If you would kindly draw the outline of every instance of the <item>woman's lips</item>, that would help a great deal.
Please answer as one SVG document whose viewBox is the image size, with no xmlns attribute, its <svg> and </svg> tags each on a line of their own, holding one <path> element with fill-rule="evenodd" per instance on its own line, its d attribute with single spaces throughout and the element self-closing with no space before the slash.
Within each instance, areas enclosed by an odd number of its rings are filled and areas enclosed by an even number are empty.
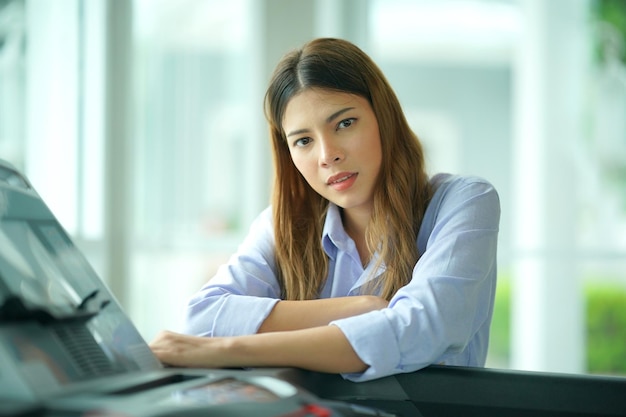
<svg viewBox="0 0 626 417">
<path fill-rule="evenodd" d="M 342 191 L 349 188 L 353 185 L 357 178 L 358 173 L 352 172 L 345 172 L 338 174 L 331 177 L 327 180 L 327 184 L 337 191 Z"/>
</svg>

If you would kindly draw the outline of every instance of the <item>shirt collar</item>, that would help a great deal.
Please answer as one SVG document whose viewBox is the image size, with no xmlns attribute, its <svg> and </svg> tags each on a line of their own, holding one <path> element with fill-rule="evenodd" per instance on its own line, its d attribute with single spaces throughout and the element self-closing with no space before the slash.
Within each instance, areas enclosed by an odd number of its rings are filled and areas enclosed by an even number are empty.
<svg viewBox="0 0 626 417">
<path fill-rule="evenodd" d="M 339 207 L 332 203 L 329 203 L 322 234 L 322 245 L 324 250 L 329 257 L 334 260 L 338 250 L 346 251 L 351 240 L 345 231 L 343 225 Z"/>
<path fill-rule="evenodd" d="M 336 260 L 338 251 L 349 252 L 353 252 L 356 260 L 360 262 L 354 243 L 345 230 L 343 226 L 341 215 L 341 209 L 333 203 L 329 203 L 322 235 L 322 245 L 325 252 L 332 261 Z M 375 263 L 375 259 L 379 256 L 377 252 L 366 268 L 363 275 L 356 284 L 360 285 L 369 280 L 382 274 L 386 269 L 384 261 L 379 267 L 375 273 L 371 274 L 372 269 Z"/>
</svg>

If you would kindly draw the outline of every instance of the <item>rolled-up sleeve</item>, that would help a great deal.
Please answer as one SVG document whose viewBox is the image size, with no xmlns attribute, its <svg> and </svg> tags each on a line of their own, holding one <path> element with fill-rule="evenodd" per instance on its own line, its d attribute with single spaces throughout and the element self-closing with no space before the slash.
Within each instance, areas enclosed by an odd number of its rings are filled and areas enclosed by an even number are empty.
<svg viewBox="0 0 626 417">
<path fill-rule="evenodd" d="M 425 250 L 414 268 L 410 283 L 398 291 L 390 301 L 388 308 L 332 322 L 342 330 L 357 354 L 369 367 L 364 373 L 343 375 L 347 380 L 362 381 L 402 372 L 410 372 L 435 363 L 452 365 L 483 366 L 486 358 L 496 282 L 497 239 L 500 216 L 500 205 L 497 193 L 491 184 L 476 177 L 454 177 L 442 196 L 429 207 L 426 217 L 431 217 L 433 222 L 429 227 Z"/>
<path fill-rule="evenodd" d="M 270 209 L 268 208 L 254 221 L 246 238 L 226 264 L 221 266 L 213 277 L 192 297 L 187 306 L 184 333 L 200 336 L 230 336 L 254 334 L 279 300 L 280 291 L 275 272 L 274 243 Z"/>
</svg>

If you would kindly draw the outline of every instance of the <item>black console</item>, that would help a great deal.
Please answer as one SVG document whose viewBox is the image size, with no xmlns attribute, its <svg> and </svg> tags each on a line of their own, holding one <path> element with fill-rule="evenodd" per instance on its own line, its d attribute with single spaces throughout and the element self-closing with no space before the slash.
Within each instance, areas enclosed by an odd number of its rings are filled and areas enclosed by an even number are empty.
<svg viewBox="0 0 626 417">
<path fill-rule="evenodd" d="M 299 371 L 293 377 L 293 381 L 321 398 L 348 402 L 382 409 L 400 416 L 446 417 L 461 416 L 493 416 L 510 417 L 533 416 L 575 417 L 626 416 L 626 378 L 615 376 L 598 376 L 459 367 L 431 366 L 416 372 L 401 374 L 363 383 L 353 383 L 343 380 L 340 376 Z"/>
</svg>

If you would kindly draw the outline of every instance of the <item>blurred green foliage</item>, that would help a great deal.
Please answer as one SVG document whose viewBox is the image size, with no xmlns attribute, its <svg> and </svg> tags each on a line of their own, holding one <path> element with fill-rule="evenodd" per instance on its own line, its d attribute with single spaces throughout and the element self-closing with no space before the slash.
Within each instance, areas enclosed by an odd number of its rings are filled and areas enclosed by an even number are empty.
<svg viewBox="0 0 626 417">
<path fill-rule="evenodd" d="M 587 373 L 594 374 L 603 374 L 626 375 L 626 288 L 622 285 L 603 283 L 585 285 L 584 292 L 586 307 L 586 329 Z M 490 354 L 502 362 L 509 362 L 510 356 L 511 285 L 509 278 L 499 278 L 495 302 L 494 315 L 491 328 L 490 349 Z M 602 280 L 593 280 L 597 282 Z"/>
<path fill-rule="evenodd" d="M 494 313 L 491 324 L 489 353 L 502 362 L 509 362 L 510 356 L 510 331 L 511 309 L 510 305 L 511 293 L 510 279 L 498 277 L 498 281 L 494 307 Z"/>
<path fill-rule="evenodd" d="M 597 285 L 586 287 L 587 312 L 586 316 L 587 324 L 587 365 L 589 373 L 618 374 L 626 374 L 626 289 L 617 286 L 605 284 Z"/>
<path fill-rule="evenodd" d="M 620 39 L 621 49 L 619 56 L 620 60 L 624 63 L 626 63 L 626 0 L 596 0 L 593 2 L 592 13 L 593 18 L 597 21 L 608 23 L 615 29 Z M 598 49 L 599 58 L 603 60 L 604 48 L 601 44 L 597 45 Z M 599 39 L 597 41 L 601 43 L 604 41 Z"/>
</svg>

